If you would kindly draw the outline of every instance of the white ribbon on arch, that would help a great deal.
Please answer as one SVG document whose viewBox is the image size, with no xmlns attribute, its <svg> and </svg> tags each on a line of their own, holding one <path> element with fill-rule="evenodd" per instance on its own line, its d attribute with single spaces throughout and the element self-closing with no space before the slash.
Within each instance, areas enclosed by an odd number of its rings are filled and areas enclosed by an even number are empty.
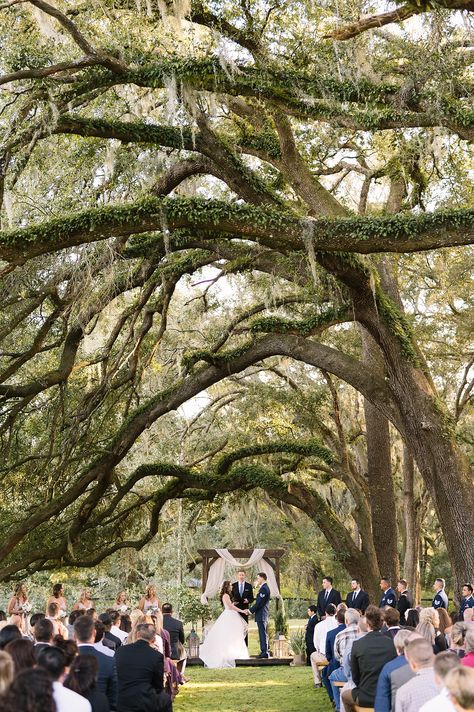
<svg viewBox="0 0 474 712">
<path fill-rule="evenodd" d="M 246 563 L 238 562 L 230 553 L 227 549 L 215 549 L 219 558 L 209 568 L 207 581 L 205 590 L 201 596 L 201 603 L 207 604 L 209 599 L 216 595 L 220 590 L 224 577 L 224 573 L 226 564 L 236 568 L 244 570 L 252 567 L 258 564 L 261 572 L 267 574 L 267 581 L 272 597 L 281 598 L 281 596 L 273 568 L 268 562 L 263 559 L 265 553 L 265 549 L 255 549 Z"/>
</svg>

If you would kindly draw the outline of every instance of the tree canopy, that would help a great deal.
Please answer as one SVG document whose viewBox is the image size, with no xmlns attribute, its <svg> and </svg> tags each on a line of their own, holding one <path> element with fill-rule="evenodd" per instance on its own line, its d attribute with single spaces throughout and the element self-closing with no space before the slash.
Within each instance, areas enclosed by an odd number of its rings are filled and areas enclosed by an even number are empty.
<svg viewBox="0 0 474 712">
<path fill-rule="evenodd" d="M 472 392 L 472 276 L 474 229 L 472 170 L 472 32 L 456 10 L 473 11 L 472 2 L 398 3 L 389 18 L 363 20 L 365 3 L 348 3 L 341 16 L 337 3 L 250 0 L 209 2 L 107 0 L 100 2 L 27 0 L 0 5 L 2 42 L 0 282 L 0 430 L 2 441 L 0 579 L 66 565 L 90 567 L 122 548 L 141 548 L 157 534 L 161 516 L 174 499 L 207 503 L 236 492 L 264 491 L 279 506 L 300 510 L 321 530 L 351 575 L 361 575 L 371 587 L 384 566 L 396 567 L 391 542 L 380 543 L 387 520 L 397 526 L 390 462 L 389 422 L 415 463 L 437 513 L 458 582 L 474 575 L 471 529 L 474 522 L 474 492 L 469 457 Z M 270 419 L 267 426 L 246 431 L 245 421 L 260 422 L 259 399 L 274 413 L 299 409 L 307 424 L 300 428 L 297 413 L 287 435 Z M 355 430 L 340 410 L 354 407 L 354 392 L 367 409 Z M 360 435 L 365 437 L 369 465 L 358 456 Z M 371 31 L 413 16 L 412 25 Z M 341 509 L 326 485 L 338 483 Z M 182 407 L 191 413 L 183 432 Z"/>
</svg>

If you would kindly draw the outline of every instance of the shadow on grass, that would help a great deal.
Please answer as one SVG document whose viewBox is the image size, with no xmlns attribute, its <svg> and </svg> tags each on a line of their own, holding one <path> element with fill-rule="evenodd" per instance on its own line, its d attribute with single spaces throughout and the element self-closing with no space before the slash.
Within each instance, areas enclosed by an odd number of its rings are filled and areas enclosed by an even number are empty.
<svg viewBox="0 0 474 712">
<path fill-rule="evenodd" d="M 265 669 L 249 668 L 214 670 L 192 668 L 188 671 L 192 681 L 182 688 L 174 704 L 174 712 L 331 712 L 332 708 L 324 690 L 314 689 L 310 668 L 305 667 L 293 668 L 288 667 L 276 668 Z"/>
</svg>

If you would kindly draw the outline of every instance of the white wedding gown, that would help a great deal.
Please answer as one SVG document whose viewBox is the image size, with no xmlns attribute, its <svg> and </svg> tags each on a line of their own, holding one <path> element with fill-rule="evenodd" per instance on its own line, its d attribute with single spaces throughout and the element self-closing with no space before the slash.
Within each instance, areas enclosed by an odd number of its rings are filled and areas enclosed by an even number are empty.
<svg viewBox="0 0 474 712">
<path fill-rule="evenodd" d="M 225 607 L 225 609 L 218 618 L 208 633 L 204 642 L 200 647 L 199 657 L 203 661 L 205 666 L 209 668 L 218 668 L 235 667 L 235 659 L 249 659 L 248 649 L 245 643 L 245 637 L 247 630 L 247 625 L 242 617 L 235 611 Z"/>
</svg>

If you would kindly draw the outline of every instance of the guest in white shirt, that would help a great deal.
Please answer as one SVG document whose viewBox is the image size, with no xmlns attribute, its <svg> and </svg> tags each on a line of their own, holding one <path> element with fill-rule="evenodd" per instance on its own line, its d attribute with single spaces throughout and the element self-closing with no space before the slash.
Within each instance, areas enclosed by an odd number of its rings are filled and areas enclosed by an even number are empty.
<svg viewBox="0 0 474 712">
<path fill-rule="evenodd" d="M 121 616 L 119 611 L 111 609 L 110 608 L 107 612 L 110 616 L 112 620 L 112 626 L 110 632 L 121 640 L 122 644 L 124 644 L 129 634 L 119 628 L 120 620 Z"/>
<path fill-rule="evenodd" d="M 80 695 L 64 687 L 62 683 L 65 677 L 66 664 L 66 660 L 63 652 L 54 646 L 50 646 L 42 651 L 38 657 L 38 666 L 43 668 L 48 672 L 52 679 L 53 697 L 56 704 L 57 712 L 93 712 L 89 701 Z"/>
<path fill-rule="evenodd" d="M 326 609 L 326 618 L 316 625 L 314 631 L 314 639 L 313 637 L 315 651 L 311 655 L 310 659 L 313 673 L 315 687 L 321 687 L 321 679 L 318 664 L 328 665 L 328 662 L 325 655 L 327 633 L 335 628 L 339 625 L 335 616 L 337 607 L 333 604 L 329 604 Z"/>
<path fill-rule="evenodd" d="M 440 689 L 439 695 L 422 705 L 419 712 L 456 712 L 454 706 L 449 698 L 449 693 L 444 685 L 446 677 L 451 670 L 460 666 L 461 662 L 457 655 L 448 651 L 444 651 L 435 656 L 434 665 L 435 681 Z"/>
<path fill-rule="evenodd" d="M 110 647 L 109 641 L 106 641 L 105 636 L 105 630 L 104 626 L 101 621 L 95 621 L 95 642 L 93 646 L 97 651 L 106 655 L 110 657 L 114 657 L 115 653 L 114 649 Z"/>
</svg>

